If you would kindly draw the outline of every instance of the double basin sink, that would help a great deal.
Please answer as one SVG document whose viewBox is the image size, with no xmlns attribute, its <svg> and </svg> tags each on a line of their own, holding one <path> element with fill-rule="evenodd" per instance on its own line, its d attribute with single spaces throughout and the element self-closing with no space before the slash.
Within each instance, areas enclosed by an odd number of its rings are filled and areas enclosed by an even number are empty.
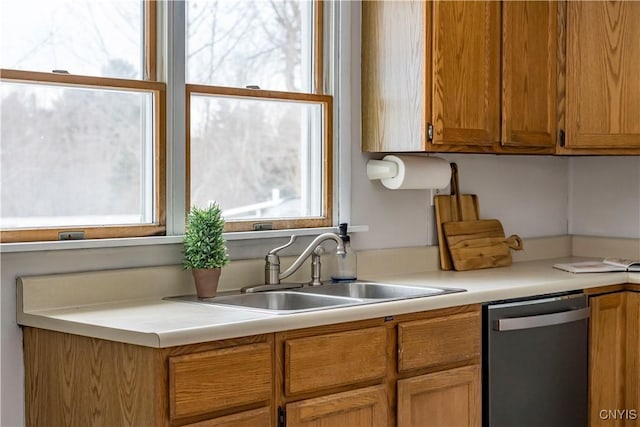
<svg viewBox="0 0 640 427">
<path fill-rule="evenodd" d="M 422 287 L 362 281 L 327 283 L 317 286 L 305 286 L 297 289 L 228 295 L 209 298 L 198 298 L 194 296 L 181 296 L 165 298 L 169 300 L 239 308 L 276 314 L 289 314 L 326 309 L 416 298 L 440 295 L 465 291 L 464 289 L 435 287 Z"/>
</svg>

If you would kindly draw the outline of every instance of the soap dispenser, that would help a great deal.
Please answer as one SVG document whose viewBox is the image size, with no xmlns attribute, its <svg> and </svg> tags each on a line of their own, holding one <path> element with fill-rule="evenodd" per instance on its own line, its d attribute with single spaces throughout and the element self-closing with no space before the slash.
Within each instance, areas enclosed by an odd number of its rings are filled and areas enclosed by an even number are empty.
<svg viewBox="0 0 640 427">
<path fill-rule="evenodd" d="M 355 252 L 352 249 L 350 243 L 350 237 L 347 233 L 348 223 L 341 223 L 339 226 L 339 236 L 343 243 L 345 254 L 336 254 L 335 257 L 334 270 L 331 277 L 334 282 L 352 281 L 357 278 L 357 261 Z"/>
</svg>

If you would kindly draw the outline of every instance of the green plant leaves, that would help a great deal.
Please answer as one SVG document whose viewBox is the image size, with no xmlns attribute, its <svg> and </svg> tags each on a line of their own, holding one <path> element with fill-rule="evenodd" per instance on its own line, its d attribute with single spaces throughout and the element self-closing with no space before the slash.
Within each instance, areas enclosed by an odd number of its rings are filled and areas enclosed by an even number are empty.
<svg viewBox="0 0 640 427">
<path fill-rule="evenodd" d="M 184 259 L 183 263 L 185 268 L 197 269 L 208 268 L 221 268 L 229 263 L 228 251 L 222 234 L 225 222 L 221 214 L 221 209 L 217 203 L 213 203 L 207 208 L 192 207 L 186 222 L 186 229 L 184 241 Z"/>
</svg>

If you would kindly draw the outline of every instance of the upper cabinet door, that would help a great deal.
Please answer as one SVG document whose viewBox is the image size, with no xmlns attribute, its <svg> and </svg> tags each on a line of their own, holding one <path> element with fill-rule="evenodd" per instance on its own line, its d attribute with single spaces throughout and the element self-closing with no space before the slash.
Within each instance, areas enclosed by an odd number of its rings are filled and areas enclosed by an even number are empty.
<svg viewBox="0 0 640 427">
<path fill-rule="evenodd" d="M 431 118 L 430 101 L 426 99 L 427 89 L 431 87 L 431 72 L 425 72 L 425 64 L 429 62 L 431 45 L 425 22 L 429 22 L 431 8 L 429 2 L 417 1 L 363 1 L 362 6 L 362 147 L 363 151 L 383 152 L 388 151 L 424 151 L 426 142 L 426 124 Z"/>
<path fill-rule="evenodd" d="M 432 65 L 433 81 L 432 88 L 433 110 L 433 143 L 453 145 L 491 145 L 499 142 L 500 116 L 499 92 L 500 78 L 500 1 L 442 1 L 432 3 L 433 11 L 433 50 Z"/>
<path fill-rule="evenodd" d="M 557 2 L 534 1 L 524 2 L 503 2 L 502 7 L 503 27 L 502 78 L 502 145 L 518 147 L 554 147 L 556 143 L 557 115 L 556 89 L 557 85 L 556 55 L 558 20 L 557 15 L 558 9 Z"/>
<path fill-rule="evenodd" d="M 566 146 L 570 148 L 600 148 L 619 149 L 640 147 L 640 2 L 625 1 L 605 2 L 569 1 L 567 5 L 567 103 Z"/>
</svg>

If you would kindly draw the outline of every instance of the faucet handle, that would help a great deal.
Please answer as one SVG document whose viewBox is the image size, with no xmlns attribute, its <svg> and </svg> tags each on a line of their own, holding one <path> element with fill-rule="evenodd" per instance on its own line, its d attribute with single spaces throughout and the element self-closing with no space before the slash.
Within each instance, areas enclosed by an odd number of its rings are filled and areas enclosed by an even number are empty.
<svg viewBox="0 0 640 427">
<path fill-rule="evenodd" d="M 296 239 L 296 235 L 292 235 L 288 243 L 270 250 L 268 253 L 268 255 L 274 255 L 281 250 L 286 248 L 290 246 L 294 243 Z"/>
<path fill-rule="evenodd" d="M 280 282 L 280 261 L 277 252 L 290 246 L 295 242 L 296 236 L 292 235 L 288 243 L 270 250 L 267 254 L 265 258 L 265 285 L 278 285 Z"/>
</svg>

